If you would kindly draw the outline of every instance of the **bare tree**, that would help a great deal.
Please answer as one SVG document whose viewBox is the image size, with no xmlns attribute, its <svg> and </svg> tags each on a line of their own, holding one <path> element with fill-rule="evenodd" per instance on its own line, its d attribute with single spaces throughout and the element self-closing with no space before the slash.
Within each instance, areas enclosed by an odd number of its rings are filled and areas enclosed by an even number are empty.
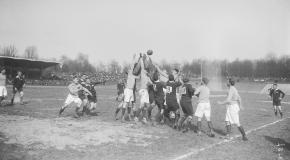
<svg viewBox="0 0 290 160">
<path fill-rule="evenodd" d="M 16 57 L 17 53 L 17 50 L 15 46 L 14 45 L 10 45 L 8 46 L 4 46 L 1 50 L 0 54 L 3 56 L 14 57 Z"/>
<path fill-rule="evenodd" d="M 38 57 L 37 48 L 34 46 L 30 46 L 26 48 L 24 54 L 24 58 L 33 59 L 38 59 Z"/>
<path fill-rule="evenodd" d="M 122 68 L 116 60 L 112 60 L 109 64 L 109 66 L 108 64 L 109 72 L 114 73 L 120 73 L 121 72 L 121 68 Z"/>
</svg>

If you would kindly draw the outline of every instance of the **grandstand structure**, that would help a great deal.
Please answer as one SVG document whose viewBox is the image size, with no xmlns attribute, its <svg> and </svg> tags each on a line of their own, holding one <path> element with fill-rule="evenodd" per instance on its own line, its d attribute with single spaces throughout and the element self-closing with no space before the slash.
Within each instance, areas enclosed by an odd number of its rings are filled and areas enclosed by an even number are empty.
<svg viewBox="0 0 290 160">
<path fill-rule="evenodd" d="M 26 78 L 31 79 L 40 79 L 42 74 L 42 71 L 47 68 L 52 67 L 56 67 L 60 65 L 61 65 L 61 63 L 56 61 L 38 60 L 23 58 L 18 57 L 14 57 L 0 56 L 0 65 L 1 67 L 5 67 L 7 76 L 13 76 L 17 73 L 16 72 L 20 70 L 20 71 L 24 72 Z"/>
</svg>

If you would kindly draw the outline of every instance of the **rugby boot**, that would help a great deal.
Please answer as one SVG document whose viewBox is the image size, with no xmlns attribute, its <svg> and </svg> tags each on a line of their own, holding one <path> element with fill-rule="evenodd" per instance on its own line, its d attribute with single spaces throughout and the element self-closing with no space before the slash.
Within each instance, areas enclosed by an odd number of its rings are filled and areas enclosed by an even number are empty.
<svg viewBox="0 0 290 160">
<path fill-rule="evenodd" d="M 215 137 L 215 134 L 213 132 L 213 126 L 211 121 L 208 121 L 209 132 L 208 135 L 210 137 Z"/>
<path fill-rule="evenodd" d="M 238 128 L 242 135 L 242 139 L 245 141 L 249 140 L 248 139 L 246 136 L 245 132 L 242 126 L 238 127 Z"/>
<path fill-rule="evenodd" d="M 280 114 L 282 120 L 283 117 L 283 114 L 280 110 Z"/>
</svg>

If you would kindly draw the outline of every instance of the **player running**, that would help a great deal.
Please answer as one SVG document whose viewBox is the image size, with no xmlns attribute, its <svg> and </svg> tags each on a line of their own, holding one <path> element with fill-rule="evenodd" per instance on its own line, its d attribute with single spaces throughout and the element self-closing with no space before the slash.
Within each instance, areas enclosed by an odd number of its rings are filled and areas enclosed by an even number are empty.
<svg viewBox="0 0 290 160">
<path fill-rule="evenodd" d="M 190 127 L 193 116 L 192 95 L 193 97 L 195 90 L 192 86 L 193 85 L 189 84 L 189 79 L 187 78 L 183 78 L 183 84 L 180 88 L 180 92 L 181 96 L 180 104 L 183 112 L 183 117 L 180 119 L 179 124 L 179 129 L 181 129 L 183 125 L 185 129 L 186 130 L 183 130 L 184 133 L 188 131 L 189 131 L 189 127 Z"/>
<path fill-rule="evenodd" d="M 6 98 L 7 94 L 6 84 L 7 80 L 6 76 L 6 72 L 5 68 L 3 68 L 1 69 L 0 78 L 0 105 L 1 107 L 1 102 Z"/>
<path fill-rule="evenodd" d="M 203 117 L 204 115 L 206 119 L 208 124 L 209 129 L 208 136 L 213 137 L 215 136 L 213 132 L 213 127 L 210 117 L 211 119 L 211 107 L 209 98 L 210 94 L 210 90 L 207 86 L 209 81 L 206 77 L 202 78 L 202 82 L 200 87 L 198 87 L 194 93 L 195 96 L 198 96 L 198 104 L 196 110 L 195 115 L 198 119 L 197 124 L 198 135 L 201 135 L 201 121 Z"/>
<path fill-rule="evenodd" d="M 226 104 L 227 109 L 226 114 L 225 123 L 226 121 L 226 131 L 227 133 L 226 138 L 230 138 L 231 129 L 231 125 L 233 124 L 237 125 L 238 128 L 242 135 L 242 139 L 245 141 L 249 140 L 248 139 L 244 130 L 240 123 L 239 118 L 239 113 L 240 109 L 243 109 L 242 105 L 241 98 L 237 90 L 234 85 L 235 85 L 235 81 L 234 80 L 230 78 L 227 85 L 229 87 L 227 99 L 225 101 L 221 102 L 219 100 L 218 104 Z"/>
<path fill-rule="evenodd" d="M 69 93 L 65 101 L 63 106 L 60 108 L 59 115 L 60 116 L 63 112 L 70 104 L 75 103 L 77 106 L 75 112 L 76 112 L 75 117 L 78 118 L 81 114 L 82 101 L 79 97 L 79 92 L 80 92 L 84 91 L 90 95 L 92 95 L 89 91 L 80 84 L 78 79 L 76 76 L 73 80 L 73 82 L 68 86 L 69 92 Z"/>
<path fill-rule="evenodd" d="M 23 98 L 24 94 L 23 89 L 25 82 L 24 76 L 23 75 L 21 71 L 18 71 L 17 74 L 18 75 L 14 78 L 12 83 L 13 87 L 13 92 L 11 101 L 11 105 L 15 104 L 14 103 L 14 99 L 17 92 L 19 93 L 20 97 L 20 103 L 21 105 L 25 104 L 23 102 Z"/>
<path fill-rule="evenodd" d="M 282 119 L 283 117 L 283 115 L 281 105 L 281 100 L 284 98 L 285 94 L 284 92 L 279 89 L 278 90 L 278 85 L 276 82 L 273 84 L 273 88 L 271 88 L 269 94 L 273 102 L 274 113 L 276 117 L 277 115 L 277 109 L 279 112 Z"/>
</svg>

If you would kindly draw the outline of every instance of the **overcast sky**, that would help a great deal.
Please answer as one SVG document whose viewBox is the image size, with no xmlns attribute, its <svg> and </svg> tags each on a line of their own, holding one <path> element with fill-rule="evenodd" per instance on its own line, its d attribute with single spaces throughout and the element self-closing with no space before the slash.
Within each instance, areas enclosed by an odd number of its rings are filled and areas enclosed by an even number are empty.
<svg viewBox="0 0 290 160">
<path fill-rule="evenodd" d="M 66 55 L 74 59 L 79 52 L 88 54 L 91 62 L 106 61 L 113 59 L 122 62 L 131 57 L 132 53 L 144 52 L 149 48 L 154 50 L 154 59 L 172 61 L 190 60 L 194 58 L 215 58 L 232 60 L 236 58 L 245 59 L 253 59 L 264 57 L 267 53 L 272 52 L 278 55 L 290 54 L 290 0 L 186 0 L 62 0 L 0 0 L 0 46 L 14 44 L 18 50 L 18 54 L 22 54 L 27 46 L 37 46 L 40 58 L 58 58 L 62 55 Z"/>
</svg>

